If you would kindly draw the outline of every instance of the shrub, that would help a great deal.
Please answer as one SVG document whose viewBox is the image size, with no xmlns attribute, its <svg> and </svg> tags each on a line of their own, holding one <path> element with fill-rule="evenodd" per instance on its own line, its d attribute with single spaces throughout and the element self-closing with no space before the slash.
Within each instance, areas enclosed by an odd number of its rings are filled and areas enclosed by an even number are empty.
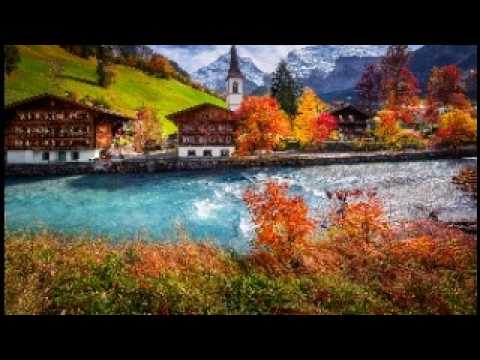
<svg viewBox="0 0 480 360">
<path fill-rule="evenodd" d="M 407 149 L 426 149 L 426 142 L 421 135 L 417 132 L 411 129 L 403 129 L 392 138 L 392 144 L 394 148 L 398 150 Z"/>
<path fill-rule="evenodd" d="M 313 233 L 314 227 L 314 221 L 308 215 L 308 208 L 304 201 L 301 197 L 289 197 L 287 192 L 289 188 L 285 185 L 279 184 L 272 182 L 266 182 L 264 192 L 256 192 L 251 189 L 247 190 L 244 196 L 244 199 L 253 217 L 253 221 L 257 226 L 256 232 L 257 236 L 253 244 L 255 251 L 263 252 L 264 251 L 271 253 L 281 263 L 288 267 L 298 267 L 299 256 L 302 250 L 307 244 L 308 237 Z"/>
<path fill-rule="evenodd" d="M 455 109 L 442 115 L 440 119 L 439 127 L 436 134 L 436 143 L 448 146 L 455 148 L 463 144 L 473 143 L 476 142 L 477 136 L 477 121 L 467 112 L 461 110 Z"/>
</svg>

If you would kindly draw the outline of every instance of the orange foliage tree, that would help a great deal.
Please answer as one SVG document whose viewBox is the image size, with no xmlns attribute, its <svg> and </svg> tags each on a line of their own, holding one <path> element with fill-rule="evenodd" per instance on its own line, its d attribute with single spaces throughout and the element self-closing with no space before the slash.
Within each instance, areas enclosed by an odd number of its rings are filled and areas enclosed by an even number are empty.
<svg viewBox="0 0 480 360">
<path fill-rule="evenodd" d="M 401 68 L 396 82 L 387 93 L 385 107 L 390 110 L 396 111 L 399 118 L 406 124 L 411 124 L 414 119 L 416 110 L 419 104 L 419 99 L 418 95 L 420 91 L 417 80 L 413 74 L 406 68 Z"/>
<path fill-rule="evenodd" d="M 440 118 L 439 127 L 436 134 L 436 140 L 441 144 L 448 145 L 455 148 L 462 144 L 475 142 L 477 138 L 477 121 L 467 112 L 457 109 L 455 109 L 444 114 Z"/>
<path fill-rule="evenodd" d="M 450 108 L 457 108 L 466 111 L 471 111 L 471 105 L 465 94 L 465 90 L 461 84 L 461 72 L 456 65 L 447 65 L 440 68 L 433 68 L 428 84 L 428 90 L 426 110 L 426 119 L 432 123 L 436 123 L 439 119 L 439 108 L 443 107 Z"/>
<path fill-rule="evenodd" d="M 388 145 L 392 145 L 394 137 L 401 131 L 399 123 L 397 119 L 397 114 L 395 111 L 387 110 L 379 111 L 375 120 L 375 125 L 374 134 L 377 139 L 383 142 Z"/>
<path fill-rule="evenodd" d="M 288 192 L 288 187 L 284 184 L 280 184 L 273 182 L 266 182 L 264 192 L 256 192 L 251 189 L 247 190 L 244 195 L 244 200 L 248 206 L 257 227 L 256 230 L 257 237 L 254 241 L 254 251 L 271 253 L 277 259 L 283 263 L 293 266 L 298 258 L 301 254 L 315 228 L 315 221 L 308 216 L 309 209 L 302 197 L 289 197 Z"/>
<path fill-rule="evenodd" d="M 168 77 L 166 78 L 173 76 L 176 72 L 174 68 L 171 64 L 169 60 L 165 57 L 161 55 L 157 54 L 156 54 L 151 57 L 151 58 L 148 64 L 148 66 L 149 70 L 155 74 L 158 74 L 163 77 Z"/>
<path fill-rule="evenodd" d="M 256 97 L 252 96 L 244 99 L 240 107 L 237 111 L 235 115 L 240 121 L 235 135 L 237 147 L 237 152 L 242 155 L 250 154 L 257 150 L 261 150 L 272 151 L 280 142 L 282 138 L 289 135 L 290 131 L 290 125 L 287 117 L 280 107 L 276 99 L 267 96 L 261 97 Z"/>
<path fill-rule="evenodd" d="M 418 94 L 420 93 L 417 80 L 411 71 L 407 67 L 410 56 L 407 45 L 393 45 L 389 47 L 386 55 L 382 59 L 380 65 L 382 77 L 382 87 L 381 91 L 385 104 L 385 109 L 396 111 L 400 119 L 409 125 L 414 119 L 414 109 L 418 106 L 419 102 Z"/>
<path fill-rule="evenodd" d="M 157 117 L 155 109 L 147 107 L 142 107 L 137 113 L 137 117 L 134 122 L 134 144 L 136 152 L 143 152 L 145 145 L 149 142 L 160 143 L 163 139 L 163 131 L 161 123 Z"/>
<path fill-rule="evenodd" d="M 342 235 L 349 241 L 358 241 L 367 244 L 373 241 L 386 238 L 389 234 L 389 228 L 388 223 L 384 215 L 383 207 L 375 192 L 366 192 L 359 190 L 345 191 L 335 193 L 337 199 L 341 201 L 341 206 L 332 213 L 331 219 L 334 227 L 341 230 Z"/>
</svg>

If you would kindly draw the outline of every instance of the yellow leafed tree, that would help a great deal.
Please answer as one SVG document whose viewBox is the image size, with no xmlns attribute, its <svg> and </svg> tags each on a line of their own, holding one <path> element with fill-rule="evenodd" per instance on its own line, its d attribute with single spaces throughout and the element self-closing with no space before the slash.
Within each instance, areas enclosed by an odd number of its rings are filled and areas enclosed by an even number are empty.
<svg viewBox="0 0 480 360">
<path fill-rule="evenodd" d="M 320 99 L 311 88 L 305 87 L 299 100 L 297 114 L 294 121 L 294 135 L 300 142 L 303 145 L 310 143 L 312 139 L 311 130 L 311 121 L 319 115 L 327 111 L 328 107 L 327 103 Z"/>
</svg>

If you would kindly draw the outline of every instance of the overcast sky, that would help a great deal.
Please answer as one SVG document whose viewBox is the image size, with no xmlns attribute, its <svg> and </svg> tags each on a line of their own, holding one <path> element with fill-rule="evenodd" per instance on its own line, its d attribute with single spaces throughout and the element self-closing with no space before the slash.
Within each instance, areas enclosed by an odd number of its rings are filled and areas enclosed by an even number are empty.
<svg viewBox="0 0 480 360">
<path fill-rule="evenodd" d="M 209 64 L 228 51 L 231 45 L 149 45 L 154 49 L 177 62 L 182 67 L 189 72 L 193 72 L 201 67 Z M 280 59 L 285 58 L 289 51 L 302 48 L 309 45 L 237 45 L 238 50 L 240 57 L 250 57 L 261 71 L 270 72 L 274 71 Z M 410 45 L 412 49 L 418 48 L 418 45 Z"/>
</svg>

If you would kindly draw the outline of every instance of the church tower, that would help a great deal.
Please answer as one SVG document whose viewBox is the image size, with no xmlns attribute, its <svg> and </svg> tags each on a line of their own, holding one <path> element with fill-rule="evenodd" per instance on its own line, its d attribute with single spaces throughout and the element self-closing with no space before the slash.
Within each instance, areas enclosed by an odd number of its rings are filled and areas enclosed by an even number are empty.
<svg viewBox="0 0 480 360">
<path fill-rule="evenodd" d="M 232 45 L 230 53 L 230 64 L 226 81 L 227 91 L 227 99 L 226 97 L 227 105 L 229 110 L 234 111 L 238 109 L 243 99 L 243 86 L 244 78 L 240 70 L 238 57 L 235 45 Z"/>
</svg>

